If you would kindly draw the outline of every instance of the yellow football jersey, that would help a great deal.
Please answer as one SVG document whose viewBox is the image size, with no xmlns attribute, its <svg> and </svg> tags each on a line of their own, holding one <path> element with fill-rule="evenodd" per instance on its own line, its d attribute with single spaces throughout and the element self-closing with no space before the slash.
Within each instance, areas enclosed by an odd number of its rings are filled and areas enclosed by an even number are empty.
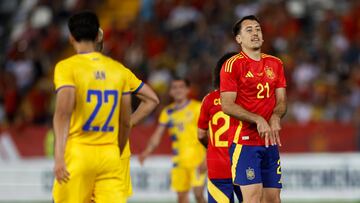
<svg viewBox="0 0 360 203">
<path fill-rule="evenodd" d="M 143 84 L 131 71 L 118 62 L 97 52 L 90 52 L 92 53 L 78 54 L 61 61 L 55 66 L 54 80 L 56 91 L 63 87 L 70 86 L 75 88 L 76 94 L 75 106 L 71 117 L 68 141 L 85 144 L 93 145 L 114 144 L 118 145 L 118 134 L 119 122 L 120 102 L 123 94 L 127 94 L 132 92 L 136 92 Z"/>
<path fill-rule="evenodd" d="M 198 140 L 197 135 L 197 122 L 199 117 L 201 104 L 200 102 L 194 100 L 190 100 L 183 106 L 175 106 L 175 104 L 171 104 L 164 108 L 161 113 L 159 119 L 160 125 L 165 125 L 168 127 L 170 136 L 172 141 L 173 159 L 174 166 L 187 167 L 195 167 L 199 165 L 204 159 L 205 155 L 205 150 Z"/>
</svg>

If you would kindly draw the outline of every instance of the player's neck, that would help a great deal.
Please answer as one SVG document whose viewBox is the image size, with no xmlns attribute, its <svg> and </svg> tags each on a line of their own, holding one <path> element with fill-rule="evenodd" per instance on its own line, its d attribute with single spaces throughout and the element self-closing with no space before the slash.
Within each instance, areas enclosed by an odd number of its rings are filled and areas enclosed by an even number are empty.
<svg viewBox="0 0 360 203">
<path fill-rule="evenodd" d="M 189 99 L 187 98 L 186 98 L 182 100 L 175 101 L 175 105 L 178 107 L 182 107 L 183 106 L 187 103 Z"/>
<path fill-rule="evenodd" d="M 261 59 L 261 49 L 255 49 L 257 50 L 242 48 L 242 50 L 247 56 L 256 61 L 260 61 Z"/>
<path fill-rule="evenodd" d="M 82 41 L 80 42 L 78 42 L 74 44 L 74 47 L 76 51 L 78 54 L 87 53 L 95 52 L 96 48 L 95 50 L 95 44 L 94 42 Z"/>
</svg>

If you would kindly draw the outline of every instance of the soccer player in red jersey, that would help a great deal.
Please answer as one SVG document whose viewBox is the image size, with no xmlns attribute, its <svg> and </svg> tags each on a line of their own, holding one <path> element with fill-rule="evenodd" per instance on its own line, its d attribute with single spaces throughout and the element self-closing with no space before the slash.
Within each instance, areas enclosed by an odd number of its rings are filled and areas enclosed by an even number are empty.
<svg viewBox="0 0 360 203">
<path fill-rule="evenodd" d="M 281 146 L 279 132 L 281 128 L 280 120 L 284 115 L 286 111 L 286 81 L 284 75 L 283 65 L 280 59 L 272 56 L 261 53 L 261 48 L 263 41 L 262 33 L 259 21 L 255 16 L 245 16 L 234 25 L 233 31 L 236 41 L 241 47 L 241 52 L 227 60 L 223 66 L 221 72 L 221 81 L 220 85 L 222 110 L 233 119 L 240 121 L 240 124 L 235 122 L 230 122 L 229 139 L 232 143 L 229 152 L 230 153 L 232 176 L 234 184 L 240 185 L 243 197 L 245 203 L 271 202 L 280 202 L 280 191 L 282 187 L 281 178 L 281 170 L 278 146 Z"/>
<path fill-rule="evenodd" d="M 208 176 L 209 180 L 207 185 L 208 189 L 208 202 L 211 203 L 223 202 L 234 203 L 234 191 L 241 203 L 242 198 L 239 186 L 233 185 L 230 164 L 230 160 L 228 150 L 228 137 L 226 133 L 230 126 L 230 117 L 222 112 L 220 101 L 220 92 L 219 88 L 220 82 L 220 71 L 224 62 L 231 57 L 238 53 L 234 52 L 232 53 L 227 53 L 218 61 L 213 73 L 213 83 L 215 90 L 205 96 L 202 102 L 201 110 L 198 122 L 198 137 L 200 141 L 207 149 L 207 156 Z M 210 143 L 208 140 L 208 133 L 210 138 Z"/>
</svg>

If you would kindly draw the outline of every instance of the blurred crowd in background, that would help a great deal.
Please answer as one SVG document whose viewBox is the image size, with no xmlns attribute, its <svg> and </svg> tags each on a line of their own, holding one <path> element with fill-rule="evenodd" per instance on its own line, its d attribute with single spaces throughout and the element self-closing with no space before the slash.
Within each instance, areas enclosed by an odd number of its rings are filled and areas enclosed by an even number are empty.
<svg viewBox="0 0 360 203">
<path fill-rule="evenodd" d="M 115 16 L 102 25 L 105 41 L 103 53 L 120 61 L 133 71 L 138 77 L 152 86 L 161 98 L 161 105 L 147 122 L 155 122 L 159 109 L 171 101 L 167 93 L 169 82 L 174 74 L 187 77 L 192 82 L 191 97 L 200 100 L 212 87 L 212 70 L 217 60 L 226 52 L 240 51 L 232 35 L 232 25 L 243 16 L 253 14 L 260 18 L 265 41 L 262 52 L 280 57 L 284 63 L 288 85 L 287 89 L 289 105 L 286 122 L 306 123 L 316 121 L 324 121 L 353 122 L 355 126 L 360 126 L 360 0 L 290 0 L 286 1 L 274 0 L 142 0 L 69 0 L 63 1 L 41 0 L 0 1 L 0 126 L 31 124 L 50 124 L 55 96 L 52 81 L 54 64 L 72 53 L 68 41 L 67 20 L 74 12 L 85 9 L 96 11 L 101 19 Z M 129 15 L 123 17 L 116 13 L 117 6 L 124 8 Z"/>
</svg>

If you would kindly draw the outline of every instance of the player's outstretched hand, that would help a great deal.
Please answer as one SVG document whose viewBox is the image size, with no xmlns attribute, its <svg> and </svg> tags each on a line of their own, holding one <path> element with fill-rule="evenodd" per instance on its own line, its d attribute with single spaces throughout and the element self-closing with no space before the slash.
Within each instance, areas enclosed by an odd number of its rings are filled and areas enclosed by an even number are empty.
<svg viewBox="0 0 360 203">
<path fill-rule="evenodd" d="M 59 184 L 66 183 L 68 182 L 70 177 L 70 173 L 67 171 L 65 162 L 62 158 L 62 160 L 55 160 L 54 173 L 54 174 L 56 178 L 59 183 Z"/>
<path fill-rule="evenodd" d="M 281 146 L 280 135 L 281 125 L 280 121 L 280 117 L 274 114 L 270 117 L 269 124 L 271 128 L 271 130 L 273 134 L 276 144 L 279 144 L 277 145 Z"/>
<path fill-rule="evenodd" d="M 268 147 L 270 144 L 273 145 L 275 144 L 275 141 L 271 128 L 267 122 L 263 117 L 259 117 L 259 118 L 256 123 L 257 125 L 257 129 L 261 138 L 263 138 L 265 142 L 265 146 Z"/>
<path fill-rule="evenodd" d="M 145 153 L 141 153 L 138 157 L 140 164 L 141 165 L 143 165 L 145 161 L 145 160 L 147 157 L 147 156 Z"/>
</svg>

